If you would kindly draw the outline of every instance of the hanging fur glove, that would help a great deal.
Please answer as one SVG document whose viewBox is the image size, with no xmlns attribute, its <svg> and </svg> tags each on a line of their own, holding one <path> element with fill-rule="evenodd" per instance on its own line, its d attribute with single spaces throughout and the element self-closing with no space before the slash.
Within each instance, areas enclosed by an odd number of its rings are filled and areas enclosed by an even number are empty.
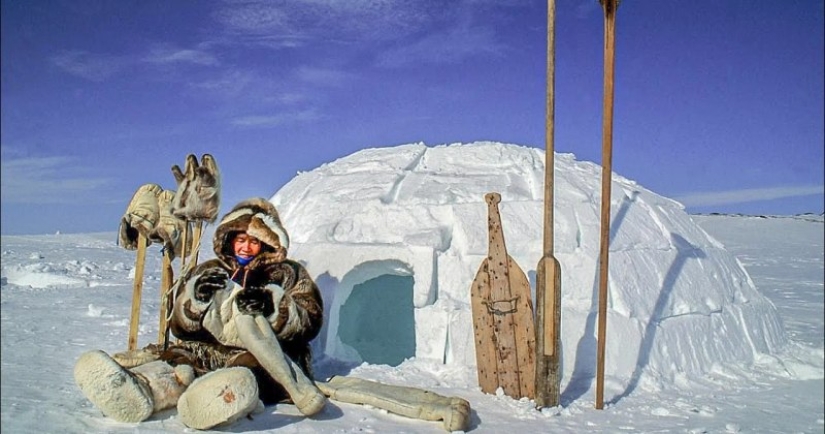
<svg viewBox="0 0 825 434">
<path fill-rule="evenodd" d="M 183 172 L 176 164 L 171 168 L 177 184 L 177 191 L 172 202 L 172 213 L 177 217 L 188 221 L 205 220 L 212 223 L 217 219 L 220 203 L 220 173 L 214 157 L 209 154 L 203 154 L 200 166 L 195 155 L 188 154 Z"/>
<path fill-rule="evenodd" d="M 176 217 L 172 212 L 172 202 L 175 195 L 175 190 L 164 190 L 158 195 L 159 223 L 150 231 L 149 236 L 150 241 L 163 244 L 166 251 L 172 252 L 171 259 L 182 256 L 182 234 L 188 222 L 183 219 Z M 187 241 L 186 251 L 190 251 L 192 244 L 191 237 Z"/>
<path fill-rule="evenodd" d="M 152 243 L 149 239 L 152 231 L 158 222 L 160 217 L 158 198 L 163 189 L 157 184 L 143 184 L 134 194 L 121 221 L 119 229 L 119 241 L 122 246 L 128 250 L 134 250 L 138 248 L 137 241 L 140 234 L 144 235 L 147 240 L 147 246 Z"/>
</svg>

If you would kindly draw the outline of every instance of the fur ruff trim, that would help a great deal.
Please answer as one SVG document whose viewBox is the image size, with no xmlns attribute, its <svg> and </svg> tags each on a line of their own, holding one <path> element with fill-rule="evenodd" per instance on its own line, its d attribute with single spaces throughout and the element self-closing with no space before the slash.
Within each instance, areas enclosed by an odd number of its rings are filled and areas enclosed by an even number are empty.
<svg viewBox="0 0 825 434">
<path fill-rule="evenodd" d="M 208 429 L 237 420 L 255 411 L 264 408 L 258 397 L 258 386 L 255 376 L 249 369 L 242 367 L 233 367 L 214 371 L 196 379 L 178 400 L 177 408 L 180 419 L 188 427 L 201 430 Z"/>
<path fill-rule="evenodd" d="M 224 216 L 216 229 L 213 240 L 214 250 L 217 256 L 228 263 L 235 263 L 234 254 L 232 250 L 230 235 L 239 232 L 245 232 L 257 238 L 273 250 L 278 252 L 289 248 L 289 236 L 282 224 L 276 208 L 268 200 L 261 198 L 251 198 L 238 203 L 231 211 Z"/>
<path fill-rule="evenodd" d="M 154 403 L 150 386 L 119 365 L 103 351 L 95 350 L 83 354 L 78 360 L 74 368 L 74 379 L 81 391 L 104 415 L 120 422 L 135 423 L 140 422 L 150 417 L 154 409 Z"/>
</svg>

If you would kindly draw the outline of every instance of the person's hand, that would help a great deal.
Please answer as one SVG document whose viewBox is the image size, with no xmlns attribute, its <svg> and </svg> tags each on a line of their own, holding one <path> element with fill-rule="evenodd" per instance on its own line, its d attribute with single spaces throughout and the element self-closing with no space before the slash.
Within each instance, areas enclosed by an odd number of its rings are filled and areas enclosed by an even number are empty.
<svg viewBox="0 0 825 434">
<path fill-rule="evenodd" d="M 224 270 L 220 268 L 210 268 L 201 275 L 197 277 L 195 284 L 195 299 L 201 302 L 208 302 L 216 291 L 221 290 L 227 287 L 230 279 L 229 274 Z"/>
<path fill-rule="evenodd" d="M 271 291 L 261 288 L 249 287 L 240 292 L 236 297 L 237 306 L 240 312 L 244 314 L 252 314 L 250 315 L 260 314 L 267 317 L 274 313 L 275 309 Z"/>
</svg>

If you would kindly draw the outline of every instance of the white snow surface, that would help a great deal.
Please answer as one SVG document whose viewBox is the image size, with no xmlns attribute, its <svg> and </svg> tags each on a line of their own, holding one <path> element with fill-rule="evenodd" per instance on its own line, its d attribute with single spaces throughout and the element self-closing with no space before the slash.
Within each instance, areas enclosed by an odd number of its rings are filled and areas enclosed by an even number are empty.
<svg viewBox="0 0 825 434">
<path fill-rule="evenodd" d="M 535 268 L 542 253 L 544 150 L 499 143 L 481 142 L 430 147 L 420 144 L 364 150 L 297 176 L 272 197 L 291 238 L 290 256 L 303 262 L 321 287 L 326 308 L 324 329 L 314 344 L 316 376 L 351 375 L 466 398 L 473 410 L 470 432 L 822 432 L 825 353 L 823 216 L 766 217 L 687 215 L 680 204 L 613 174 L 606 355 L 605 410 L 594 410 L 601 167 L 562 153 L 555 158 L 555 254 L 562 266 L 562 405 L 538 411 L 530 400 L 482 393 L 478 387 L 469 296 L 471 282 L 487 251 L 487 208 L 483 194 L 498 191 L 507 251 L 535 284 Z M 194 432 L 179 422 L 171 409 L 139 424 L 121 424 L 106 418 L 81 395 L 72 378 L 73 363 L 82 352 L 95 349 L 123 351 L 127 340 L 135 254 L 116 245 L 116 233 L 2 236 L 2 404 L 0 416 L 3 432 Z M 331 401 L 319 416 L 304 419 L 291 405 L 278 405 L 216 431 L 251 432 L 439 432 L 440 424 L 403 418 L 373 408 Z M 139 346 L 156 341 L 161 257 L 158 246 L 151 246 L 146 263 Z M 212 257 L 209 226 L 200 259 Z M 387 353 L 398 359 L 387 365 L 381 360 Z"/>
</svg>

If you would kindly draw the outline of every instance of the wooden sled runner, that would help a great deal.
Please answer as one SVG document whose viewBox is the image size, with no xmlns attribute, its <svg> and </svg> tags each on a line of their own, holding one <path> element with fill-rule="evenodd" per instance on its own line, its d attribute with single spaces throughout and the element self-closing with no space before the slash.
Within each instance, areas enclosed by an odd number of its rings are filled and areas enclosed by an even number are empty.
<svg viewBox="0 0 825 434">
<path fill-rule="evenodd" d="M 535 398 L 535 353 L 536 337 L 534 329 L 533 308 L 529 282 L 525 274 L 512 258 L 507 255 L 498 207 L 501 197 L 499 193 L 488 193 L 485 197 L 488 207 L 489 245 L 488 257 L 483 260 L 471 287 L 471 295 L 479 385 L 484 393 L 495 393 L 498 387 L 502 388 L 505 394 L 514 398 L 527 397 L 531 399 Z"/>
</svg>

